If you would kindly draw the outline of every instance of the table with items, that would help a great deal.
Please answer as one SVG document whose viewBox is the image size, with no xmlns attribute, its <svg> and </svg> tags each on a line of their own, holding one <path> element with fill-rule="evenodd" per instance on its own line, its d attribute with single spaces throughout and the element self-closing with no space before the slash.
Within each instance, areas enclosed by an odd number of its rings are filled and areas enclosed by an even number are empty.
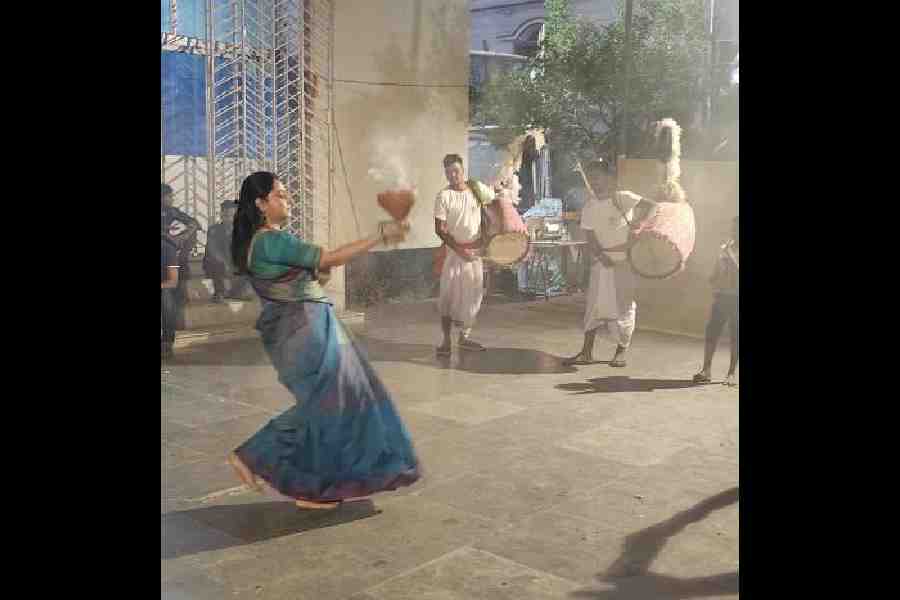
<svg viewBox="0 0 900 600">
<path fill-rule="evenodd" d="M 520 263 L 506 267 L 488 266 L 486 273 L 486 285 L 489 296 L 493 294 L 497 279 L 501 281 L 501 287 L 514 295 L 523 296 L 542 296 L 547 300 L 554 296 L 585 290 L 590 268 L 587 252 L 587 243 L 580 228 L 579 217 L 577 211 L 563 211 L 563 201 L 553 198 L 545 198 L 522 215 L 525 222 L 530 243 L 529 252 Z M 507 283 L 513 285 L 513 290 L 509 290 Z M 511 277 L 516 281 L 506 281 Z"/>
<path fill-rule="evenodd" d="M 585 265 L 585 253 L 587 242 L 572 240 L 535 240 L 530 243 L 531 252 L 519 267 L 519 289 L 523 292 L 541 296 L 548 300 L 552 296 L 583 290 L 583 273 Z M 576 265 L 573 274 L 570 264 Z"/>
</svg>

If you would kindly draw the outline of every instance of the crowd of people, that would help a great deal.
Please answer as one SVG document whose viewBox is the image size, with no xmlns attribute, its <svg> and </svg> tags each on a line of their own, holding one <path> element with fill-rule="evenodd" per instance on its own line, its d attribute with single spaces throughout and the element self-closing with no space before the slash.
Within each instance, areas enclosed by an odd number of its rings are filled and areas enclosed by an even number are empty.
<svg viewBox="0 0 900 600">
<path fill-rule="evenodd" d="M 191 253 L 197 244 L 197 234 L 203 229 L 198 221 L 173 205 L 174 191 L 168 184 L 161 184 L 161 248 L 162 266 L 161 318 L 161 354 L 163 358 L 172 358 L 176 330 L 185 329 L 185 308 L 190 301 L 188 282 L 191 276 L 190 263 Z M 231 243 L 234 219 L 237 209 L 238 201 L 225 201 L 220 206 L 220 221 L 209 228 L 201 267 L 206 277 L 212 281 L 213 291 L 210 302 L 221 303 L 228 299 L 245 301 L 252 298 L 246 278 L 236 273 L 231 258 Z"/>
</svg>

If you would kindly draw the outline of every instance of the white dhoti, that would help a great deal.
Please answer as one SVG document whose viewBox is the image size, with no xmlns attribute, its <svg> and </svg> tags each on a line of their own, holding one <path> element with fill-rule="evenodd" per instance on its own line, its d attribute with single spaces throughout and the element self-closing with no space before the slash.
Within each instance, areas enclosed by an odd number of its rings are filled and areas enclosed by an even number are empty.
<svg viewBox="0 0 900 600">
<path fill-rule="evenodd" d="M 438 303 L 438 307 L 442 317 L 447 317 L 466 330 L 473 327 L 482 302 L 484 290 L 483 285 L 483 264 L 481 259 L 477 259 L 471 262 L 467 262 L 461 258 L 452 250 L 448 250 L 448 254 L 443 266 L 440 281 L 440 291 Z"/>
<path fill-rule="evenodd" d="M 636 279 L 629 263 L 621 261 L 610 268 L 598 261 L 593 264 L 591 270 L 589 288 L 586 294 L 586 310 L 584 320 L 584 332 L 596 329 L 598 334 L 606 337 L 618 345 L 625 348 L 629 347 L 635 327 L 636 315 L 635 289 Z"/>
</svg>

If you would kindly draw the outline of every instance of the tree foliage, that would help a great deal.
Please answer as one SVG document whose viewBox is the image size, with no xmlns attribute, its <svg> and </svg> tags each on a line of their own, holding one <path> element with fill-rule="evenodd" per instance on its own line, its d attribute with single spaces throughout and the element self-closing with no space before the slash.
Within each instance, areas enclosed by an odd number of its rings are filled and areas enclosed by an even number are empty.
<svg viewBox="0 0 900 600">
<path fill-rule="evenodd" d="M 618 138 L 622 126 L 622 99 L 624 91 L 625 55 L 624 2 L 619 9 L 619 19 L 607 26 L 573 17 L 567 0 L 546 0 L 545 38 L 540 53 L 525 65 L 491 81 L 482 95 L 482 115 L 486 121 L 513 132 L 535 127 L 544 128 L 553 147 L 586 159 L 596 157 L 612 158 L 619 153 Z M 705 0 L 634 0 L 632 21 L 632 72 L 628 101 L 628 155 L 639 155 L 646 142 L 651 122 L 664 117 L 676 118 L 684 131 L 682 142 L 686 156 L 702 142 L 699 132 L 692 128 L 703 105 L 708 84 L 710 39 L 705 22 Z"/>
</svg>

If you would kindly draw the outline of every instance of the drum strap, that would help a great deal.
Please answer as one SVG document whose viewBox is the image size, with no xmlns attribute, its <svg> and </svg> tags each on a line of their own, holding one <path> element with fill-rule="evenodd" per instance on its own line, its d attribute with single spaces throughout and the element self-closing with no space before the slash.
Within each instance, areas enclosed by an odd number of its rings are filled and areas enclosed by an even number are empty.
<svg viewBox="0 0 900 600">
<path fill-rule="evenodd" d="M 489 221 L 487 215 L 486 209 L 483 207 L 481 207 L 480 212 L 481 219 L 480 228 L 480 237 L 482 245 L 486 246 L 489 241 Z"/>
<path fill-rule="evenodd" d="M 628 218 L 626 212 L 622 208 L 619 203 L 617 195 L 619 190 L 615 189 L 611 196 L 611 201 L 618 211 L 619 211 L 629 228 L 631 228 L 631 223 Z"/>
</svg>

